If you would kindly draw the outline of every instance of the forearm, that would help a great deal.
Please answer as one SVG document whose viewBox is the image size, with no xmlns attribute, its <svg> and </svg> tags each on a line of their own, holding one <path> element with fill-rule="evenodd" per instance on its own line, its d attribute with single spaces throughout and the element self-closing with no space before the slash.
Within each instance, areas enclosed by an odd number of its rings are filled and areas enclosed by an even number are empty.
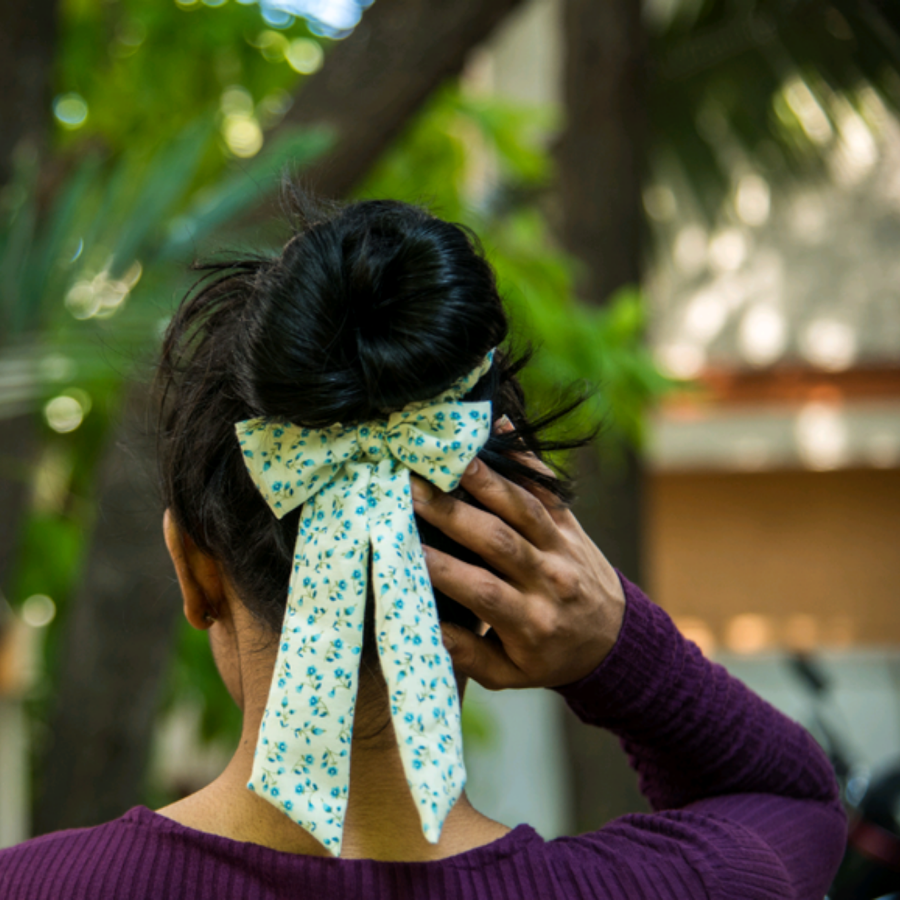
<svg viewBox="0 0 900 900">
<path fill-rule="evenodd" d="M 837 787 L 827 758 L 808 733 L 757 696 L 722 667 L 706 660 L 696 646 L 682 637 L 666 613 L 649 601 L 637 587 L 622 579 L 628 600 L 620 638 L 606 660 L 587 678 L 559 690 L 584 722 L 607 728 L 618 735 L 640 777 L 641 788 L 655 809 L 678 808 L 705 798 L 738 793 L 774 794 L 789 798 L 837 803 Z"/>
</svg>

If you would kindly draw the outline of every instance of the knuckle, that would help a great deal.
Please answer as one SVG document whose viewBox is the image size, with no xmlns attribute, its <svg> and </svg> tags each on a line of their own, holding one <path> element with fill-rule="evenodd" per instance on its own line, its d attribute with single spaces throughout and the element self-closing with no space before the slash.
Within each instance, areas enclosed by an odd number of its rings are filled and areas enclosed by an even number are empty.
<svg viewBox="0 0 900 900">
<path fill-rule="evenodd" d="M 494 483 L 494 478 L 495 474 L 492 469 L 476 456 L 473 462 L 475 465 L 474 471 L 469 470 L 470 477 L 477 485 L 489 485 Z"/>
<path fill-rule="evenodd" d="M 533 527 L 541 525 L 544 520 L 545 511 L 543 506 L 539 500 L 532 494 L 525 492 L 522 498 L 523 504 L 521 515 L 524 525 Z"/>
<path fill-rule="evenodd" d="M 486 573 L 479 580 L 475 587 L 477 596 L 486 611 L 494 610 L 500 605 L 502 598 L 502 588 L 495 578 Z"/>
<path fill-rule="evenodd" d="M 438 587 L 447 583 L 449 579 L 450 569 L 447 558 L 443 554 L 437 553 L 431 548 L 425 548 L 425 561 L 429 579 Z"/>
<path fill-rule="evenodd" d="M 534 648 L 539 648 L 556 635 L 558 628 L 558 615 L 555 610 L 547 606 L 543 606 L 533 611 L 529 617 L 525 631 L 526 640 Z"/>
<path fill-rule="evenodd" d="M 555 568 L 549 574 L 549 580 L 555 595 L 560 601 L 567 602 L 573 601 L 579 597 L 581 592 L 581 580 L 578 573 L 569 568 Z"/>
<path fill-rule="evenodd" d="M 438 511 L 446 517 L 450 518 L 457 517 L 461 512 L 458 499 L 435 488 L 434 488 L 432 497 L 428 504 L 431 508 Z"/>
<path fill-rule="evenodd" d="M 509 558 L 515 555 L 517 547 L 517 543 L 514 536 L 506 526 L 500 525 L 495 525 L 490 531 L 487 536 L 487 545 L 491 553 L 497 557 Z"/>
</svg>

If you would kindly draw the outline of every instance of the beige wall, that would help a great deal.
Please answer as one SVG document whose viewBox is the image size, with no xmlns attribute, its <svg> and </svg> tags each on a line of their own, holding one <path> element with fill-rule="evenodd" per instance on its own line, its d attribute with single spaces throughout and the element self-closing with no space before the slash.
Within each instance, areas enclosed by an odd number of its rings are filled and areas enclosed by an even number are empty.
<svg viewBox="0 0 900 900">
<path fill-rule="evenodd" d="M 900 644 L 900 469 L 819 472 L 801 471 L 746 473 L 657 473 L 650 476 L 647 492 L 648 585 L 655 600 L 665 607 L 698 642 L 748 651 L 779 645 L 796 646 L 866 644 Z"/>
</svg>

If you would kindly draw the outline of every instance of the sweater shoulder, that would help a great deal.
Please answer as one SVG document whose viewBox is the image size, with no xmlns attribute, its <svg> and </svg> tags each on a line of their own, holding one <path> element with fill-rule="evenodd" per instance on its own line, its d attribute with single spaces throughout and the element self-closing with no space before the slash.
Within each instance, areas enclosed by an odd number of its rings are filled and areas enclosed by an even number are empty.
<svg viewBox="0 0 900 900">
<path fill-rule="evenodd" d="M 80 900 L 106 900 L 115 896 L 118 876 L 130 857 L 141 851 L 141 842 L 135 840 L 135 822 L 131 812 L 118 819 L 93 827 L 60 831 L 37 837 L 0 851 L 0 895 L 6 900 Z"/>
</svg>

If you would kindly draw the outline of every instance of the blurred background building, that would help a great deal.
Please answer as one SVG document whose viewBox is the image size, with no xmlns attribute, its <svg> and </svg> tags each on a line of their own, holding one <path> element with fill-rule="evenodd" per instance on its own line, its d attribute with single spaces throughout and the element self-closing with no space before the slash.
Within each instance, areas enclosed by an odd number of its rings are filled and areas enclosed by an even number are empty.
<svg viewBox="0 0 900 900">
<path fill-rule="evenodd" d="M 794 120 L 823 154 L 822 168 L 772 179 L 772 166 L 748 153 L 724 110 L 711 101 L 699 109 L 692 126 L 718 159 L 729 180 L 720 204 L 711 215 L 663 135 L 643 190 L 649 244 L 645 288 L 650 308 L 649 341 L 660 370 L 683 382 L 649 416 L 645 450 L 645 586 L 692 640 L 780 708 L 823 737 L 821 727 L 844 739 L 847 752 L 865 774 L 900 757 L 900 313 L 900 194 L 900 123 L 879 92 L 861 76 L 850 99 L 830 93 L 814 75 L 805 81 L 797 59 L 774 101 L 775 114 Z M 533 0 L 476 59 L 474 76 L 505 94 L 530 102 L 559 103 L 563 48 L 559 2 Z M 796 654 L 813 656 L 831 684 L 827 701 L 816 698 L 789 663 Z M 722 58 L 748 50 L 746 32 L 719 25 Z M 831 6 L 831 30 L 852 41 L 846 20 Z M 648 4 L 647 16 L 667 16 L 662 4 Z M 503 777 L 499 760 L 491 784 Z M 554 813 L 544 813 L 551 833 Z"/>
</svg>

